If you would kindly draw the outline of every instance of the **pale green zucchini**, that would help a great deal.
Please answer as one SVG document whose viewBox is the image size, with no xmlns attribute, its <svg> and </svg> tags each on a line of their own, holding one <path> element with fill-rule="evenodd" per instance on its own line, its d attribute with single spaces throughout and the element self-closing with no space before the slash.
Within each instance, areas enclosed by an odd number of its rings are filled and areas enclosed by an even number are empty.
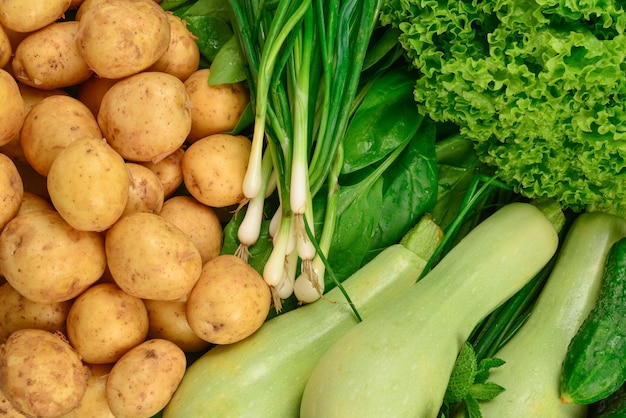
<svg viewBox="0 0 626 418">
<path fill-rule="evenodd" d="M 278 316 L 268 321 L 254 334 L 241 342 L 212 348 L 189 367 L 180 385 L 164 411 L 163 418 L 249 417 L 268 418 L 298 417 L 300 401 L 305 384 L 313 368 L 323 353 L 343 334 L 359 322 L 338 287 L 334 288 L 318 301 Z M 429 217 L 425 217 L 403 240 L 404 245 L 397 244 L 387 248 L 349 278 L 342 283 L 362 318 L 366 318 L 375 307 L 406 291 L 418 278 L 441 239 L 441 231 Z"/>
<path fill-rule="evenodd" d="M 562 365 L 570 342 L 595 303 L 599 293 L 607 256 L 611 246 L 626 234 L 626 220 L 620 217 L 598 213 L 583 213 L 577 218 L 568 232 L 553 269 L 527 321 L 517 333 L 495 356 L 505 361 L 504 365 L 492 371 L 490 380 L 504 387 L 505 391 L 492 400 L 481 405 L 481 412 L 485 418 L 531 417 L 574 418 L 586 416 L 586 405 L 563 404 L 560 399 L 560 381 Z"/>
<path fill-rule="evenodd" d="M 525 285 L 554 256 L 558 243 L 558 236 L 553 225 L 541 211 L 531 204 L 513 203 L 500 209 L 476 227 L 451 250 L 431 272 L 409 290 L 372 313 L 338 340 L 324 355 L 317 364 L 305 388 L 301 408 L 302 418 L 318 417 L 322 418 L 413 417 L 423 418 L 436 417 L 441 406 L 451 371 L 461 347 L 478 322 Z"/>
</svg>

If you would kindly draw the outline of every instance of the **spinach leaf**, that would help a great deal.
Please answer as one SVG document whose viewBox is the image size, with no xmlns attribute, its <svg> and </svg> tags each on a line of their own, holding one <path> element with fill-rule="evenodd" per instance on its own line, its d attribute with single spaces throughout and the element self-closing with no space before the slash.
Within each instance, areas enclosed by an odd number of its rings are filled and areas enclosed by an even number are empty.
<svg viewBox="0 0 626 418">
<path fill-rule="evenodd" d="M 413 93 L 415 81 L 402 69 L 393 69 L 374 80 L 350 122 L 343 140 L 344 154 L 344 160 L 342 170 L 343 174 L 350 173 L 379 162 L 388 154 L 411 139 L 417 131 L 423 118 L 414 102 Z"/>
<path fill-rule="evenodd" d="M 262 275 L 264 266 L 273 248 L 271 240 L 269 236 L 269 220 L 265 219 L 262 221 L 261 232 L 258 240 L 253 246 L 249 247 L 250 257 L 248 261 L 251 266 Z M 247 208 L 245 207 L 235 213 L 224 228 L 223 237 L 223 242 L 221 254 L 234 254 L 239 246 L 238 229 L 244 217 Z"/>
<path fill-rule="evenodd" d="M 383 174 L 384 185 L 382 214 L 374 233 L 366 261 L 370 259 L 388 246 L 398 241 L 418 220 L 425 213 L 433 208 L 437 200 L 438 194 L 438 171 L 436 158 L 435 145 L 436 128 L 434 123 L 427 119 L 422 124 L 419 130 L 398 158 Z"/>
<path fill-rule="evenodd" d="M 240 49 L 236 36 L 232 36 L 226 43 L 225 42 L 216 54 L 210 67 L 211 69 L 209 79 L 209 83 L 213 85 L 241 82 L 246 79 L 245 60 Z"/>
</svg>

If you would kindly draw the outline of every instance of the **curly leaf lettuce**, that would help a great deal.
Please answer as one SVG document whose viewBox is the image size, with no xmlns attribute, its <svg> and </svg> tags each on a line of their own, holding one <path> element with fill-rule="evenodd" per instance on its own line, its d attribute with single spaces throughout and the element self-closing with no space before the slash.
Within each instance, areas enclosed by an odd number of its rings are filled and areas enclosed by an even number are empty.
<svg viewBox="0 0 626 418">
<path fill-rule="evenodd" d="M 400 41 L 414 67 L 420 71 L 414 94 L 420 112 L 437 121 L 449 121 L 457 124 L 463 134 L 472 140 L 481 159 L 495 168 L 500 178 L 520 193 L 531 198 L 556 198 L 563 206 L 576 210 L 600 210 L 613 213 L 626 214 L 626 34 L 626 15 L 624 3 L 610 0 L 558 1 L 536 0 L 455 1 L 417 0 L 385 0 L 381 12 L 381 23 L 401 29 Z"/>
</svg>

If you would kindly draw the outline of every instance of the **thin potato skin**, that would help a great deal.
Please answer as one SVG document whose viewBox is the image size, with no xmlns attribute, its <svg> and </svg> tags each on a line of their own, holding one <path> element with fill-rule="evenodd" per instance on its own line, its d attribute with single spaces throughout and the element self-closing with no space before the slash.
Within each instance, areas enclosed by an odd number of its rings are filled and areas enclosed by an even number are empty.
<svg viewBox="0 0 626 418">
<path fill-rule="evenodd" d="M 0 0 L 0 24 L 7 28 L 16 32 L 25 33 L 32 32 L 42 28 L 52 23 L 63 15 L 70 8 L 71 0 Z"/>
<path fill-rule="evenodd" d="M 224 254 L 212 259 L 204 265 L 202 274 L 188 297 L 186 313 L 190 326 L 199 337 L 214 344 L 230 344 L 241 340 L 251 335 L 264 323 L 271 305 L 271 295 L 270 290 L 260 274 L 240 258 L 233 255 Z"/>
<path fill-rule="evenodd" d="M 113 366 L 106 383 L 106 396 L 112 412 L 119 418 L 149 418 L 161 410 L 168 402 L 182 379 L 186 369 L 186 358 L 184 353 L 175 343 L 162 339 L 151 339 L 130 350 Z"/>
<path fill-rule="evenodd" d="M 23 199 L 24 193 L 24 185 L 20 174 L 16 166 L 10 158 L 3 154 L 0 154 L 0 229 L 4 227 L 12 219 L 17 215 Z"/>
<path fill-rule="evenodd" d="M 0 68 L 0 145 L 4 145 L 12 141 L 19 132 L 22 126 L 26 112 L 24 102 L 17 83 L 11 74 Z"/>
<path fill-rule="evenodd" d="M 79 405 L 86 390 L 87 377 L 83 363 L 70 344 L 59 335 L 44 330 L 32 329 L 22 329 L 11 334 L 0 351 L 0 388 L 16 409 L 27 415 L 43 418 L 56 417 L 68 413 Z"/>
</svg>

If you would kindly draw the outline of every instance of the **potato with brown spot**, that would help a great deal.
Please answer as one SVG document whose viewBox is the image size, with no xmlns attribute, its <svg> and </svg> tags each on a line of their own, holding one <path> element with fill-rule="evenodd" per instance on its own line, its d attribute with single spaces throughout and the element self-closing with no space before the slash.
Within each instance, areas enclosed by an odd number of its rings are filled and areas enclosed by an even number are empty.
<svg viewBox="0 0 626 418">
<path fill-rule="evenodd" d="M 171 301 L 143 300 L 148 313 L 149 323 L 149 328 L 148 337 L 165 339 L 171 341 L 181 348 L 185 352 L 197 352 L 208 349 L 210 344 L 197 336 L 190 327 L 186 317 L 186 301 Z"/>
<path fill-rule="evenodd" d="M 251 335 L 264 323 L 271 305 L 271 291 L 261 275 L 248 264 L 240 258 L 232 255 L 220 255 L 205 264 L 200 277 L 189 296 L 187 302 L 187 319 L 194 332 L 201 338 L 214 344 L 230 344 L 241 340 Z"/>
<path fill-rule="evenodd" d="M 168 49 L 171 32 L 166 12 L 152 0 L 105 0 L 97 3 L 83 10 L 79 20 L 79 28 L 76 38 L 81 55 L 90 67 L 101 78 L 118 79 L 139 73 L 154 64 Z"/>
<path fill-rule="evenodd" d="M 39 303 L 56 303 L 73 299 L 98 280 L 105 270 L 106 262 L 103 238 L 100 233 L 75 230 L 57 212 L 49 210 L 39 210 L 18 215 L 7 224 L 0 234 L 0 270 L 10 285 L 26 298 Z"/>
<path fill-rule="evenodd" d="M 167 50 L 147 71 L 159 71 L 171 74 L 184 81 L 199 68 L 200 60 L 200 53 L 196 38 L 187 27 L 186 22 L 171 12 L 167 12 L 171 33 L 170 42 Z"/>
<path fill-rule="evenodd" d="M 239 204 L 245 198 L 242 187 L 247 168 L 251 150 L 251 141 L 243 135 L 215 134 L 201 139 L 193 143 L 188 147 L 183 156 L 182 165 L 184 184 L 191 195 L 200 202 L 208 206 L 218 208 Z"/>
<path fill-rule="evenodd" d="M 128 201 L 130 181 L 127 168 L 124 159 L 102 139 L 83 138 L 76 140 L 67 146 L 57 154 L 50 167 L 47 178 L 47 185 L 50 198 L 55 208 L 64 219 L 76 229 L 84 231 L 105 231 L 119 219 L 124 211 Z"/>
<path fill-rule="evenodd" d="M 109 375 L 106 384 L 106 396 L 112 412 L 118 418 L 150 418 L 161 410 L 168 403 L 181 381 L 186 369 L 186 358 L 184 353 L 175 343 L 162 339 L 151 339 L 132 349 L 116 362 Z"/>
<path fill-rule="evenodd" d="M 159 214 L 164 203 L 164 188 L 156 174 L 148 168 L 140 164 L 127 162 L 126 164 L 130 178 L 129 197 L 123 216 L 137 212 L 146 212 Z"/>
<path fill-rule="evenodd" d="M 15 408 L 25 415 L 42 418 L 58 417 L 71 411 L 79 406 L 86 389 L 87 373 L 79 356 L 61 335 L 38 329 L 22 329 L 11 334 L 0 351 L 0 389 Z"/>
<path fill-rule="evenodd" d="M 19 90 L 18 84 L 11 74 L 0 68 L 0 146 L 8 143 L 14 139 L 21 129 L 25 116 L 25 111 L 24 102 Z"/>
<path fill-rule="evenodd" d="M 112 363 L 99 365 L 86 363 L 85 366 L 88 371 L 88 375 L 86 391 L 82 399 L 79 407 L 73 410 L 68 414 L 65 415 L 61 418 L 116 418 L 111 411 L 106 398 L 106 382 L 113 365 Z"/>
<path fill-rule="evenodd" d="M 0 154 L 0 229 L 4 227 L 8 222 L 16 216 L 19 211 L 23 199 L 24 191 L 24 184 L 21 176 L 16 166 L 10 158 L 3 154 Z"/>
<path fill-rule="evenodd" d="M 154 172 L 160 180 L 164 188 L 164 193 L 166 199 L 176 192 L 179 187 L 183 184 L 182 163 L 182 158 L 185 151 L 183 147 L 179 147 L 176 151 L 157 162 L 142 162 L 140 163 Z"/>
<path fill-rule="evenodd" d="M 64 15 L 64 13 L 70 8 L 71 0 L 48 0 L 44 1 L 38 0 L 0 0 L 0 24 L 16 32 L 24 33 L 33 32 L 46 26 L 52 23 Z"/>
<path fill-rule="evenodd" d="M 0 299 L 2 302 L 0 305 L 0 341 L 6 340 L 10 334 L 20 329 L 28 328 L 41 329 L 53 332 L 56 331 L 65 333 L 65 328 L 66 320 L 72 301 L 66 301 L 51 303 L 43 303 L 31 301 L 22 295 L 7 282 L 0 286 Z"/>
<path fill-rule="evenodd" d="M 70 342 L 86 363 L 101 364 L 112 363 L 116 361 L 129 350 L 143 342 L 147 335 L 149 326 L 147 310 L 142 300 L 126 293 L 113 283 L 103 283 L 92 286 L 77 297 L 70 309 L 67 318 L 67 335 Z"/>
<path fill-rule="evenodd" d="M 35 103 L 26 115 L 20 135 L 21 148 L 25 158 L 34 169 L 43 176 L 47 176 L 52 162 L 65 147 L 76 140 L 85 138 L 102 139 L 102 133 L 96 119 L 87 107 L 77 99 L 67 95 L 52 95 L 41 99 Z"/>
<path fill-rule="evenodd" d="M 53 23 L 29 35 L 17 46 L 12 63 L 13 74 L 18 81 L 30 86 L 45 90 L 49 90 L 73 86 L 82 82 L 89 78 L 93 73 L 79 52 L 75 39 L 78 29 L 79 23 L 75 21 L 64 21 Z"/>
<path fill-rule="evenodd" d="M 111 86 L 102 99 L 97 119 L 100 127 L 109 144 L 126 160 L 134 162 L 159 161 L 174 152 L 184 144 L 191 126 L 190 103 L 182 81 L 170 74 L 158 72 L 143 72 L 121 80 Z"/>
<path fill-rule="evenodd" d="M 185 87 L 193 105 L 191 113 L 192 117 L 192 125 L 188 141 L 193 142 L 209 135 L 221 133 L 229 133 L 236 127 L 250 100 L 249 93 L 244 84 L 238 83 L 215 85 L 209 84 L 210 69 L 204 68 L 197 70 L 185 80 Z"/>
<path fill-rule="evenodd" d="M 189 237 L 171 222 L 156 214 L 144 212 L 137 212 L 123 217 L 106 232 L 105 245 L 108 267 L 112 277 L 122 290 L 132 295 L 143 299 L 166 300 L 178 300 L 188 294 L 200 275 L 202 267 L 202 261 L 199 251 Z"/>
</svg>

